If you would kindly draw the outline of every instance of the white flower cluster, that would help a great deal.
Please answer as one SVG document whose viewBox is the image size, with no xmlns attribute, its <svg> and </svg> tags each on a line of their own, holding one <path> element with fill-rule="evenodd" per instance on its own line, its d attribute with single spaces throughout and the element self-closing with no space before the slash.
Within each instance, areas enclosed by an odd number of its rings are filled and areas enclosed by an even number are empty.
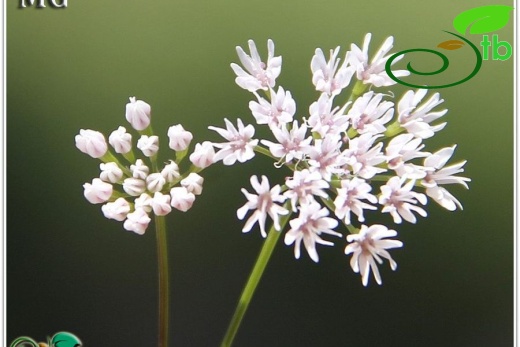
<svg viewBox="0 0 520 347">
<path fill-rule="evenodd" d="M 345 224 L 349 232 L 345 254 L 352 254 L 351 268 L 362 276 L 362 282 L 366 287 L 371 271 L 377 283 L 382 284 L 377 264 L 388 258 L 392 270 L 397 266 L 387 250 L 403 246 L 401 242 L 392 238 L 397 235 L 396 231 L 380 224 L 365 226 L 365 212 L 378 210 L 391 216 L 397 225 L 405 221 L 416 224 L 417 216 L 427 217 L 425 207 L 429 198 L 451 211 L 463 206 L 443 185 L 458 183 L 467 188 L 468 178 L 455 175 L 463 171 L 464 162 L 447 165 L 455 150 L 455 146 L 443 148 L 433 153 L 425 151 L 423 140 L 432 136 L 447 124 L 434 122 L 448 111 L 434 109 L 443 102 L 437 92 L 425 100 L 426 90 L 407 91 L 397 104 L 386 95 L 373 91 L 371 87 L 387 87 L 396 83 L 386 75 L 385 67 L 394 39 L 389 36 L 369 62 L 368 51 L 371 35 L 367 33 L 362 49 L 353 44 L 343 60 L 338 57 L 341 48 L 331 49 L 328 61 L 321 49 L 316 50 L 311 62 L 312 82 L 320 95 L 300 120 L 296 119 L 296 103 L 289 91 L 275 84 L 281 70 L 282 58 L 274 56 L 274 43 L 269 39 L 267 62 L 263 62 L 253 41 L 249 41 L 249 56 L 238 46 L 237 51 L 243 68 L 236 64 L 230 64 L 237 77 L 236 84 L 254 94 L 255 99 L 248 104 L 257 125 L 267 125 L 275 139 L 254 139 L 255 129 L 253 125 L 246 125 L 238 118 L 236 127 L 226 118 L 226 129 L 211 127 L 227 141 L 213 144 L 218 150 L 213 160 L 229 165 L 253 159 L 255 152 L 272 157 L 276 162 L 276 167 L 286 166 L 293 172 L 281 186 L 270 187 L 267 177 L 250 177 L 254 193 L 242 190 L 248 202 L 236 212 L 239 219 L 244 219 L 249 210 L 254 211 L 246 222 L 242 232 L 248 232 L 258 222 L 262 236 L 266 236 L 265 225 L 268 214 L 272 220 L 276 230 L 282 231 L 286 222 L 281 225 L 281 216 L 290 223 L 284 240 L 286 245 L 294 245 L 294 256 L 299 259 L 302 242 L 311 259 L 318 263 L 316 244 L 333 245 L 331 241 L 322 239 L 324 235 L 342 237 L 341 233 L 334 230 L 340 222 Z M 353 79 L 352 87 L 342 103 L 340 98 Z M 393 71 L 399 77 L 409 75 L 408 70 Z M 291 219 L 286 216 L 293 213 L 297 215 Z"/>
<path fill-rule="evenodd" d="M 126 107 L 126 119 L 139 134 L 136 146 L 144 156 L 137 160 L 132 141 L 133 136 L 122 125 L 110 134 L 108 141 L 115 154 L 111 152 L 103 134 L 93 130 L 81 130 L 75 138 L 77 148 L 90 156 L 101 160 L 99 178 L 94 178 L 91 183 L 84 183 L 84 197 L 93 204 L 103 204 L 101 208 L 105 218 L 123 221 L 124 229 L 143 235 L 151 220 L 151 213 L 160 216 L 168 215 L 174 208 L 184 213 L 191 208 L 197 195 L 202 193 L 203 178 L 197 173 L 213 163 L 215 154 L 213 147 L 209 142 L 195 145 L 195 149 L 189 157 L 192 165 L 185 173 L 181 174 L 179 166 L 187 153 L 193 136 L 180 125 L 171 126 L 168 131 L 169 147 L 176 152 L 176 161 L 171 160 L 159 168 L 157 161 L 157 156 L 159 149 L 159 137 L 154 135 L 150 126 L 151 116 L 151 106 L 145 102 L 132 97 Z"/>
</svg>

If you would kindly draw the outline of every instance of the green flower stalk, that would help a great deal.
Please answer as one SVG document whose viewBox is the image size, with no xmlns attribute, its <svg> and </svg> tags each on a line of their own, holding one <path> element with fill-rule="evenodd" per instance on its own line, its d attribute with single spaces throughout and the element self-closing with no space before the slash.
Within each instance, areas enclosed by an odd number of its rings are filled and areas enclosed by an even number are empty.
<svg viewBox="0 0 520 347">
<path fill-rule="evenodd" d="M 174 209 L 185 212 L 191 208 L 197 196 L 201 194 L 204 179 L 197 173 L 213 163 L 214 149 L 206 144 L 196 144 L 195 149 L 190 156 L 191 165 L 182 173 L 183 160 L 188 154 L 193 135 L 180 125 L 174 125 L 168 129 L 169 147 L 175 151 L 175 161 L 171 160 L 161 166 L 157 160 L 160 147 L 159 136 L 154 135 L 151 125 L 151 107 L 145 102 L 132 97 L 126 107 L 126 119 L 137 132 L 138 140 L 133 143 L 134 136 L 121 126 L 109 136 L 110 150 L 104 136 L 100 132 L 82 129 L 76 137 L 76 147 L 90 156 L 101 160 L 99 177 L 84 185 L 84 194 L 87 200 L 94 204 L 102 204 L 101 209 L 106 218 L 123 222 L 123 228 L 140 235 L 144 235 L 153 217 L 155 226 L 157 245 L 159 302 L 158 303 L 158 347 L 169 347 L 169 262 L 168 258 L 166 221 L 165 217 Z M 133 151 L 134 143 L 138 151 Z"/>
</svg>

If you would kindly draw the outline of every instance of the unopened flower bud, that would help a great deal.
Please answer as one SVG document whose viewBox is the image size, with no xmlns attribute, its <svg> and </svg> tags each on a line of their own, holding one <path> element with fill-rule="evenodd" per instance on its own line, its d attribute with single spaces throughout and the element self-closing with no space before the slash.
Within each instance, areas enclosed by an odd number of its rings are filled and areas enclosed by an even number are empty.
<svg viewBox="0 0 520 347">
<path fill-rule="evenodd" d="M 130 97 L 130 102 L 126 106 L 126 114 L 125 116 L 127 120 L 132 126 L 136 130 L 140 131 L 145 129 L 149 126 L 151 118 L 151 106 L 142 100 L 138 100 L 134 97 Z"/>
<path fill-rule="evenodd" d="M 107 203 L 101 207 L 103 213 L 106 218 L 120 221 L 124 221 L 130 211 L 130 204 L 123 198 L 118 198 L 116 201 Z"/>
<path fill-rule="evenodd" d="M 93 130 L 87 129 L 81 129 L 79 135 L 76 135 L 75 140 L 76 146 L 81 152 L 85 153 L 94 158 L 99 158 L 103 156 L 107 151 L 107 144 L 105 139 L 102 133 Z"/>
<path fill-rule="evenodd" d="M 165 166 L 161 172 L 161 175 L 165 178 L 166 182 L 170 183 L 174 181 L 176 179 L 180 177 L 179 169 L 178 165 L 174 162 L 170 160 L 170 163 L 166 165 Z"/>
<path fill-rule="evenodd" d="M 214 160 L 215 153 L 213 145 L 208 141 L 206 141 L 201 144 L 197 143 L 193 152 L 189 157 L 191 162 L 196 166 L 200 168 L 205 168 L 213 164 Z"/>
<path fill-rule="evenodd" d="M 135 178 L 126 178 L 123 182 L 123 190 L 127 193 L 132 196 L 138 196 L 142 194 L 146 189 L 145 181 Z"/>
<path fill-rule="evenodd" d="M 110 163 L 101 163 L 100 166 L 101 172 L 100 177 L 103 181 L 113 183 L 115 183 L 121 180 L 123 176 L 123 172 L 116 163 L 112 162 L 108 162 Z"/>
<path fill-rule="evenodd" d="M 191 193 L 184 187 L 175 187 L 170 190 L 171 200 L 171 206 L 183 212 L 185 212 L 191 208 L 195 199 L 195 194 Z"/>
<path fill-rule="evenodd" d="M 202 186 L 204 179 L 204 178 L 199 175 L 195 173 L 191 173 L 184 179 L 180 181 L 181 185 L 187 189 L 187 190 L 195 195 L 200 195 L 202 191 Z"/>
<path fill-rule="evenodd" d="M 86 182 L 83 186 L 84 188 L 84 195 L 87 200 L 93 204 L 103 203 L 107 201 L 111 197 L 113 189 L 112 185 L 108 183 L 104 182 L 98 178 L 94 178 L 91 184 Z"/>
<path fill-rule="evenodd" d="M 179 124 L 180 125 L 171 126 L 168 131 L 168 136 L 170 140 L 169 143 L 170 148 L 176 151 L 183 151 L 187 149 L 193 137 L 191 132 L 184 130 L 183 126 Z"/>
<path fill-rule="evenodd" d="M 117 130 L 113 131 L 109 137 L 109 143 L 114 149 L 116 153 L 125 154 L 129 152 L 132 148 L 132 135 L 126 132 L 126 128 L 119 126 Z"/>
<path fill-rule="evenodd" d="M 163 177 L 161 173 L 154 173 L 149 175 L 146 179 L 147 190 L 151 192 L 157 192 L 161 191 L 163 187 L 166 182 L 165 178 Z"/>
<path fill-rule="evenodd" d="M 156 154 L 159 149 L 159 140 L 158 136 L 152 136 L 142 135 L 140 139 L 139 139 L 137 143 L 137 147 L 141 150 L 146 157 L 151 157 Z"/>
<path fill-rule="evenodd" d="M 143 193 L 134 201 L 135 209 L 141 209 L 148 213 L 151 212 L 152 208 L 152 197 L 145 193 Z"/>
<path fill-rule="evenodd" d="M 126 230 L 135 232 L 136 233 L 142 235 L 145 233 L 147 227 L 151 220 L 147 214 L 143 209 L 138 208 L 133 212 L 128 214 L 123 226 Z"/>
<path fill-rule="evenodd" d="M 162 216 L 166 215 L 171 212 L 171 208 L 170 203 L 171 199 L 169 195 L 166 195 L 159 192 L 156 192 L 154 195 L 152 202 L 151 202 L 154 213 L 158 216 Z"/>
<path fill-rule="evenodd" d="M 138 159 L 135 164 L 130 166 L 130 170 L 134 178 L 138 178 L 144 180 L 148 176 L 149 170 L 149 169 L 144 163 L 141 159 Z"/>
</svg>

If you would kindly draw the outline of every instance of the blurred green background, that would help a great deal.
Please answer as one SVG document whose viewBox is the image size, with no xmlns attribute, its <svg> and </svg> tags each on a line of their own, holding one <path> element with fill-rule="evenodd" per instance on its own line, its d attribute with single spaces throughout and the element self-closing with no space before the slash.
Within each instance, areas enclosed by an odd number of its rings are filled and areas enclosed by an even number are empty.
<svg viewBox="0 0 520 347">
<path fill-rule="evenodd" d="M 237 87 L 229 63 L 237 61 L 235 47 L 254 39 L 264 55 L 266 39 L 273 38 L 284 65 L 278 83 L 293 93 L 301 116 L 318 96 L 311 83 L 310 60 L 316 47 L 349 49 L 351 41 L 360 45 L 366 32 L 373 32 L 372 52 L 389 34 L 395 37 L 394 51 L 418 47 L 431 48 L 450 37 L 441 30 L 453 30 L 452 18 L 469 8 L 497 3 L 493 1 L 294 1 L 134 1 L 69 0 L 68 9 L 18 9 L 18 1 L 8 0 L 7 15 L 7 341 L 24 334 L 42 342 L 46 336 L 65 330 L 75 333 L 88 346 L 153 346 L 156 342 L 156 257 L 153 227 L 143 237 L 124 230 L 121 223 L 104 219 L 99 207 L 84 200 L 82 184 L 98 175 L 98 162 L 77 151 L 73 141 L 80 128 L 96 129 L 107 134 L 125 123 L 124 108 L 129 96 L 135 96 L 153 105 L 153 128 L 164 137 L 168 126 L 180 123 L 195 134 L 195 141 L 219 139 L 207 126 L 222 126 L 224 117 L 254 122 L 247 105 L 252 95 Z M 236 346 L 444 346 L 511 346 L 513 342 L 513 58 L 506 61 L 485 61 L 478 75 L 466 83 L 442 90 L 448 126 L 427 144 L 429 151 L 457 143 L 456 160 L 468 159 L 465 176 L 472 178 L 469 192 L 457 186 L 450 189 L 462 202 L 465 210 L 451 213 L 430 202 L 427 217 L 416 224 L 395 226 L 405 247 L 392 253 L 400 267 L 393 273 L 386 262 L 381 268 L 384 285 L 364 288 L 342 251 L 346 242 L 339 240 L 334 248 L 320 247 L 320 264 L 314 264 L 306 254 L 298 261 L 293 258 L 293 248 L 279 243 L 236 339 Z M 263 241 L 257 229 L 243 236 L 234 211 L 245 202 L 240 187 L 248 187 L 250 174 L 268 174 L 272 183 L 280 183 L 287 172 L 277 171 L 268 160 L 259 157 L 243 165 L 228 167 L 218 164 L 204 171 L 205 190 L 189 213 L 174 212 L 167 218 L 171 259 L 171 290 L 172 346 L 217 346 L 223 335 L 237 300 Z M 467 49 L 448 52 L 453 59 L 452 77 L 474 66 Z M 513 44 L 513 20 L 497 34 Z M 436 66 L 439 61 L 417 58 L 417 68 Z M 382 93 L 391 90 L 399 97 L 406 87 L 381 88 Z M 477 46 L 480 36 L 470 37 Z"/>
</svg>

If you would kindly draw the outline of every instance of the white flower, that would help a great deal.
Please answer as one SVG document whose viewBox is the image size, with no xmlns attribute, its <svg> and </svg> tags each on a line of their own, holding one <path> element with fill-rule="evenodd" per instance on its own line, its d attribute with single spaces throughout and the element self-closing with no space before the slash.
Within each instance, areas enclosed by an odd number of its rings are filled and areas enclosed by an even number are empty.
<svg viewBox="0 0 520 347">
<path fill-rule="evenodd" d="M 249 193 L 245 188 L 241 190 L 248 200 L 249 201 L 237 210 L 237 217 L 241 220 L 243 220 L 248 210 L 255 210 L 246 222 L 242 230 L 244 232 L 249 232 L 257 221 L 262 235 L 265 239 L 267 235 L 265 231 L 265 223 L 268 214 L 272 219 L 276 230 L 280 231 L 279 215 L 285 215 L 289 213 L 285 208 L 276 204 L 284 202 L 286 198 L 279 193 L 281 189 L 279 185 L 275 185 L 270 189 L 268 180 L 266 176 L 262 176 L 262 182 L 260 183 L 257 176 L 253 175 L 250 179 L 251 184 L 256 191 L 257 195 Z"/>
<path fill-rule="evenodd" d="M 385 67 L 387 61 L 390 55 L 385 55 L 393 48 L 393 36 L 388 37 L 372 59 L 371 63 L 369 64 L 368 50 L 371 38 L 371 34 L 369 33 L 365 35 L 362 51 L 356 44 L 351 44 L 351 50 L 347 55 L 346 61 L 356 70 L 356 75 L 358 80 L 363 81 L 364 84 L 372 84 L 376 87 L 388 86 L 396 84 L 396 82 L 390 78 L 386 72 Z M 397 71 L 392 71 L 396 77 L 401 77 L 410 75 L 410 72 L 406 70 L 399 70 Z M 404 56 L 402 55 L 393 60 L 392 65 L 401 59 Z"/>
<path fill-rule="evenodd" d="M 319 257 L 316 250 L 316 243 L 329 246 L 333 246 L 332 242 L 321 239 L 320 234 L 328 234 L 340 237 L 343 235 L 332 230 L 338 225 L 337 220 L 327 217 L 330 214 L 326 208 L 321 208 L 321 205 L 314 201 L 309 204 L 302 205 L 300 208 L 300 213 L 298 217 L 289 221 L 291 228 L 286 234 L 284 239 L 285 245 L 295 244 L 294 253 L 296 259 L 300 259 L 300 247 L 302 240 L 307 251 L 311 259 L 315 262 L 319 262 Z"/>
<path fill-rule="evenodd" d="M 276 143 L 266 140 L 262 140 L 261 143 L 269 147 L 269 149 L 273 156 L 280 158 L 285 157 L 285 162 L 289 164 L 293 159 L 302 160 L 310 148 L 310 144 L 312 140 L 311 136 L 305 138 L 307 130 L 307 126 L 303 124 L 298 128 L 298 121 L 294 121 L 291 130 L 284 126 L 279 128 L 273 126 L 271 130 L 278 143 Z"/>
<path fill-rule="evenodd" d="M 443 184 L 461 184 L 467 189 L 469 188 L 466 182 L 470 182 L 472 179 L 453 175 L 464 171 L 463 167 L 467 161 L 465 161 L 445 167 L 446 162 L 450 159 L 454 152 L 456 145 L 453 146 L 441 149 L 425 159 L 424 163 L 427 173 L 421 183 L 426 189 L 426 194 L 433 199 L 443 207 L 451 211 L 456 210 L 457 206 L 462 210 L 462 206 L 460 202 L 444 188 L 439 186 Z"/>
<path fill-rule="evenodd" d="M 126 132 L 126 128 L 119 126 L 118 129 L 113 131 L 109 137 L 109 143 L 114 149 L 116 153 L 125 154 L 131 151 L 132 147 L 132 135 Z"/>
<path fill-rule="evenodd" d="M 127 121 L 131 124 L 134 129 L 140 131 L 145 129 L 149 126 L 151 118 L 151 106 L 142 100 L 138 100 L 134 97 L 129 97 L 130 103 L 127 103 L 126 108 L 126 112 L 125 116 Z"/>
<path fill-rule="evenodd" d="M 147 190 L 154 193 L 155 192 L 161 191 L 166 182 L 166 180 L 162 174 L 160 173 L 152 173 L 146 177 L 146 182 Z"/>
<path fill-rule="evenodd" d="M 336 135 L 328 135 L 324 139 L 316 140 L 314 144 L 309 150 L 309 163 L 311 171 L 318 171 L 325 180 L 330 181 L 332 174 L 341 174 L 345 172 L 341 167 L 346 164 L 346 159 L 339 150 L 342 143 L 340 137 Z"/>
<path fill-rule="evenodd" d="M 186 188 L 189 192 L 194 194 L 195 195 L 199 195 L 202 193 L 204 178 L 199 175 L 196 173 L 190 173 L 189 175 L 180 182 L 182 186 Z"/>
<path fill-rule="evenodd" d="M 191 132 L 184 130 L 183 126 L 179 124 L 169 127 L 168 132 L 169 142 L 169 146 L 172 150 L 179 151 L 183 151 L 187 149 L 193 138 L 193 136 Z"/>
<path fill-rule="evenodd" d="M 130 204 L 123 198 L 119 198 L 113 202 L 107 203 L 101 207 L 103 213 L 105 217 L 109 219 L 113 219 L 118 221 L 122 221 L 126 219 L 127 215 L 130 211 Z"/>
<path fill-rule="evenodd" d="M 259 55 L 254 41 L 249 40 L 248 43 L 251 56 L 247 55 L 241 47 L 237 46 L 236 50 L 243 67 L 248 71 L 246 72 L 242 67 L 232 62 L 231 67 L 237 76 L 235 81 L 240 87 L 249 91 L 253 92 L 259 89 L 267 90 L 274 87 L 276 78 L 278 77 L 281 71 L 282 58 L 279 56 L 274 58 L 274 45 L 273 41 L 269 39 L 267 44 L 268 50 L 268 55 L 267 64 L 262 61 Z"/>
<path fill-rule="evenodd" d="M 134 164 L 130 166 L 130 170 L 134 178 L 138 178 L 144 180 L 145 180 L 149 173 L 149 168 L 144 164 L 143 160 L 139 159 Z"/>
<path fill-rule="evenodd" d="M 113 188 L 111 184 L 104 182 L 98 178 L 94 178 L 91 183 L 86 183 L 83 185 L 84 189 L 84 196 L 90 203 L 94 204 L 103 203 L 107 201 L 111 197 L 113 190 Z"/>
<path fill-rule="evenodd" d="M 291 201 L 293 212 L 297 212 L 298 201 L 300 205 L 310 204 L 314 200 L 314 196 L 319 196 L 326 199 L 329 195 L 323 190 L 329 187 L 329 184 L 324 180 L 322 178 L 319 172 L 311 172 L 307 169 L 300 171 L 294 171 L 293 177 L 286 180 L 285 184 L 289 188 L 283 195 L 290 199 Z"/>
<path fill-rule="evenodd" d="M 165 178 L 166 182 L 170 183 L 172 182 L 176 179 L 180 177 L 179 169 L 178 165 L 174 162 L 170 160 L 170 162 L 169 163 L 165 165 L 161 172 L 161 175 Z"/>
<path fill-rule="evenodd" d="M 446 209 L 450 211 L 456 211 L 457 207 L 461 210 L 463 209 L 462 205 L 458 199 L 453 196 L 450 192 L 443 187 L 439 186 L 434 186 L 426 188 L 426 194 L 440 205 Z"/>
<path fill-rule="evenodd" d="M 205 168 L 209 166 L 214 163 L 215 152 L 212 143 L 208 141 L 204 141 L 202 144 L 198 143 L 195 145 L 195 149 L 189 157 L 190 161 L 197 167 L 201 168 Z"/>
<path fill-rule="evenodd" d="M 135 232 L 136 233 L 142 235 L 144 234 L 151 220 L 147 214 L 144 210 L 138 208 L 133 212 L 128 214 L 123 226 L 126 230 Z"/>
<path fill-rule="evenodd" d="M 376 94 L 372 91 L 366 93 L 361 97 L 356 100 L 350 109 L 347 115 L 353 127 L 360 134 L 368 132 L 375 134 L 385 132 L 386 128 L 385 124 L 391 120 L 394 114 L 393 103 L 388 101 L 382 101 L 383 94 Z"/>
<path fill-rule="evenodd" d="M 394 176 L 384 185 L 380 188 L 382 193 L 379 198 L 379 204 L 384 206 L 382 210 L 383 213 L 390 213 L 395 223 L 400 224 L 403 218 L 410 223 L 416 223 L 416 216 L 411 212 L 414 211 L 423 217 L 427 217 L 427 212 L 423 209 L 415 205 L 418 201 L 423 205 L 425 205 L 427 201 L 425 194 L 413 192 L 412 189 L 415 183 L 415 180 L 411 180 L 403 186 L 402 186 L 406 179 Z"/>
<path fill-rule="evenodd" d="M 387 249 L 399 248 L 403 246 L 401 241 L 385 238 L 397 236 L 397 232 L 382 225 L 375 224 L 369 227 L 362 225 L 358 234 L 351 234 L 347 236 L 347 241 L 352 243 L 345 247 L 345 255 L 352 254 L 350 263 L 351 267 L 355 273 L 360 273 L 362 277 L 362 282 L 364 286 L 368 286 L 368 281 L 371 270 L 377 283 L 381 286 L 382 280 L 376 262 L 382 264 L 383 260 L 380 258 L 386 258 L 389 262 L 392 270 L 396 271 L 397 265 L 388 252 Z"/>
<path fill-rule="evenodd" d="M 352 168 L 352 173 L 365 179 L 369 179 L 375 176 L 374 175 L 387 171 L 384 169 L 377 166 L 385 161 L 385 157 L 381 152 L 383 144 L 380 142 L 374 145 L 374 141 L 382 135 L 374 135 L 370 133 L 365 133 L 348 141 L 348 149 L 344 151 L 344 154 L 347 158 L 348 165 Z"/>
<path fill-rule="evenodd" d="M 408 132 L 418 137 L 425 139 L 433 136 L 435 132 L 442 130 L 447 123 L 443 123 L 431 126 L 430 123 L 441 117 L 447 113 L 447 109 L 434 112 L 429 112 L 435 107 L 441 104 L 444 100 L 440 98 L 439 93 L 436 93 L 421 105 L 419 107 L 418 105 L 427 93 L 427 89 L 419 89 L 415 93 L 411 90 L 407 91 L 398 104 L 398 121 Z"/>
<path fill-rule="evenodd" d="M 170 203 L 171 199 L 169 195 L 166 194 L 166 195 L 159 192 L 155 192 L 151 204 L 155 215 L 160 216 L 164 216 L 170 213 L 171 212 L 171 208 Z"/>
<path fill-rule="evenodd" d="M 144 180 L 136 178 L 126 178 L 123 182 L 123 190 L 127 193 L 132 196 L 138 196 L 142 194 L 146 189 L 146 185 Z"/>
<path fill-rule="evenodd" d="M 135 209 L 141 209 L 148 213 L 152 212 L 152 198 L 149 194 L 144 193 L 134 200 Z"/>
<path fill-rule="evenodd" d="M 230 142 L 222 143 L 213 143 L 214 146 L 221 149 L 216 154 L 214 158 L 215 163 L 216 161 L 223 160 L 224 165 L 233 165 L 237 160 L 242 163 L 254 158 L 254 147 L 258 144 L 258 140 L 252 140 L 256 129 L 251 125 L 244 126 L 244 125 L 240 119 L 237 119 L 238 131 L 229 120 L 225 119 L 226 129 L 219 128 L 211 126 L 207 128 L 216 132 Z"/>
<path fill-rule="evenodd" d="M 322 93 L 318 100 L 310 105 L 309 110 L 310 118 L 309 116 L 308 123 L 311 128 L 312 126 L 312 131 L 319 133 L 322 138 L 329 134 L 337 135 L 346 131 L 349 124 L 348 119 L 344 114 L 347 106 L 351 104 L 349 102 L 341 108 L 337 107 L 333 108 L 333 97 L 329 97 L 326 93 Z"/>
<path fill-rule="evenodd" d="M 122 178 L 123 176 L 123 172 L 115 162 L 111 162 L 107 163 L 101 163 L 100 166 L 101 172 L 100 177 L 103 181 L 113 183 L 119 182 Z"/>
<path fill-rule="evenodd" d="M 355 71 L 353 68 L 348 67 L 345 61 L 338 70 L 338 67 L 340 60 L 337 56 L 341 47 L 338 46 L 335 50 L 330 49 L 330 57 L 328 63 L 321 49 L 317 48 L 311 62 L 311 69 L 313 74 L 312 81 L 315 86 L 317 91 L 321 91 L 330 95 L 338 95 L 344 88 L 348 86 Z"/>
<path fill-rule="evenodd" d="M 355 177 L 351 180 L 346 179 L 341 181 L 341 188 L 337 188 L 337 196 L 334 201 L 335 209 L 335 213 L 338 218 L 343 219 L 347 225 L 351 224 L 350 212 L 352 212 L 357 215 L 360 222 L 364 222 L 363 209 L 373 210 L 377 210 L 376 207 L 361 201 L 362 200 L 367 200 L 373 204 L 376 204 L 378 200 L 374 195 L 369 193 L 373 188 L 363 180 Z"/>
<path fill-rule="evenodd" d="M 138 141 L 137 144 L 137 148 L 141 150 L 146 157 L 151 157 L 155 155 L 158 151 L 159 149 L 159 140 L 158 136 L 152 136 L 142 135 Z"/>
<path fill-rule="evenodd" d="M 250 100 L 249 107 L 258 124 L 267 124 L 270 126 L 278 127 L 284 124 L 291 122 L 296 111 L 296 105 L 289 91 L 284 91 L 283 87 L 279 87 L 277 92 L 270 90 L 271 100 L 270 102 L 261 97 L 255 93 L 258 100 L 258 102 Z"/>
<path fill-rule="evenodd" d="M 402 134 L 393 138 L 388 144 L 386 148 L 386 160 L 389 168 L 395 171 L 400 177 L 405 176 L 412 179 L 419 179 L 425 177 L 426 173 L 424 167 L 412 164 L 407 162 L 413 159 L 421 157 L 426 157 L 431 154 L 427 152 L 421 152 L 425 145 L 421 143 L 423 139 L 419 138 L 414 138 L 413 134 Z"/>
<path fill-rule="evenodd" d="M 195 195 L 187 190 L 185 187 L 175 187 L 170 190 L 171 200 L 171 206 L 183 212 L 188 211 L 192 206 L 195 199 Z"/>
<path fill-rule="evenodd" d="M 105 155 L 107 151 L 107 144 L 105 139 L 102 133 L 93 130 L 87 129 L 81 129 L 79 134 L 75 136 L 75 143 L 77 148 L 82 152 L 89 155 L 93 158 L 99 158 Z"/>
</svg>

